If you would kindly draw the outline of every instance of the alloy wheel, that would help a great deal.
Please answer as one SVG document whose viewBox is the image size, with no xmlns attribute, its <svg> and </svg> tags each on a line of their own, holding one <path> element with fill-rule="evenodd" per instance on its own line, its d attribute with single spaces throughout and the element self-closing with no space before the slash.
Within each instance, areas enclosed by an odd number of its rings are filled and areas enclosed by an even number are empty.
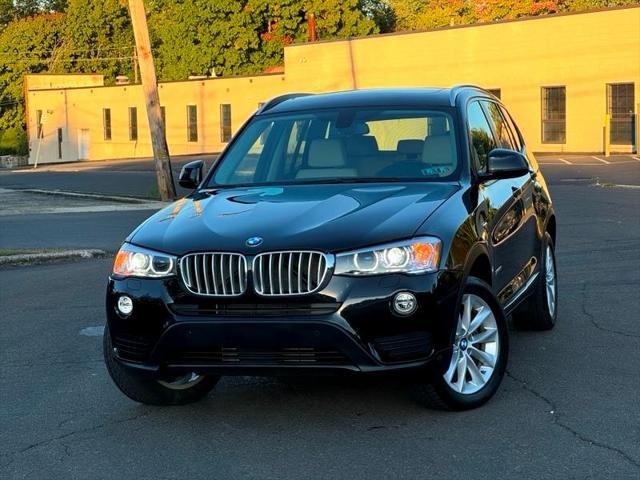
<svg viewBox="0 0 640 480">
<path fill-rule="evenodd" d="M 552 318 L 555 316 L 557 294 L 556 279 L 555 262 L 552 249 L 550 245 L 547 245 L 545 255 L 545 280 L 547 303 L 549 313 Z"/>
<path fill-rule="evenodd" d="M 451 361 L 448 369 L 444 374 L 444 378 L 448 385 L 455 391 L 462 394 L 472 394 L 477 392 L 485 386 L 492 376 L 498 360 L 500 338 L 496 319 L 490 306 L 479 296 L 472 294 L 464 294 L 459 318 L 457 326 Z"/>
</svg>

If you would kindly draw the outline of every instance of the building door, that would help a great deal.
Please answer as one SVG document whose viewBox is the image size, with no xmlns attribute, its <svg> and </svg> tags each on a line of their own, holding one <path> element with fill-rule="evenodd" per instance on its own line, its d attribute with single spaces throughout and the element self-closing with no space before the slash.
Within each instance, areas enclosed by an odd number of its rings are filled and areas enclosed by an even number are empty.
<svg viewBox="0 0 640 480">
<path fill-rule="evenodd" d="M 634 83 L 619 83 L 617 84 L 607 84 L 607 111 L 610 116 L 610 144 L 617 145 L 634 145 L 635 124 L 634 105 Z"/>
<path fill-rule="evenodd" d="M 78 160 L 89 160 L 90 129 L 80 129 L 78 136 Z"/>
</svg>

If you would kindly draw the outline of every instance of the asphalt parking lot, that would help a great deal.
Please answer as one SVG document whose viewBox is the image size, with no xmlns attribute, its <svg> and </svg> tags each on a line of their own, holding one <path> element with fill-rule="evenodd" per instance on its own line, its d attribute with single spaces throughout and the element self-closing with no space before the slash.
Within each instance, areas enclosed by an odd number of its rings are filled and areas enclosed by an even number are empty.
<svg viewBox="0 0 640 480">
<path fill-rule="evenodd" d="M 401 381 L 393 378 L 224 378 L 208 398 L 198 404 L 172 408 L 145 407 L 129 401 L 112 384 L 102 363 L 100 328 L 104 322 L 104 288 L 111 261 L 102 259 L 0 269 L 0 479 L 120 478 L 160 479 L 295 478 L 403 478 L 636 479 L 640 477 L 640 222 L 640 157 L 632 155 L 589 156 L 542 156 L 538 158 L 553 195 L 558 216 L 559 320 L 554 331 L 541 333 L 512 330 L 508 374 L 495 398 L 481 409 L 457 414 L 426 410 L 413 403 Z M 31 212 L 0 216 L 0 248 L 28 244 L 118 249 L 118 243 L 149 211 L 115 209 L 107 212 L 47 213 Z M 84 176 L 67 172 L 65 183 L 108 192 L 115 177 L 142 191 L 153 178 L 153 171 L 136 167 L 129 174 L 116 167 Z M 0 188 L 44 188 L 64 177 L 59 170 L 32 173 L 1 173 Z"/>
</svg>

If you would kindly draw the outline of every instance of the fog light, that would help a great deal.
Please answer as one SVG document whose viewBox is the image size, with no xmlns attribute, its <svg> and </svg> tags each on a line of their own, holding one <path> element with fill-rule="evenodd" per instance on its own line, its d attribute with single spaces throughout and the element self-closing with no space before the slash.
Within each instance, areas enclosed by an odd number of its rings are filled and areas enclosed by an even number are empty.
<svg viewBox="0 0 640 480">
<path fill-rule="evenodd" d="M 392 304 L 395 311 L 397 314 L 405 316 L 414 313 L 417 308 L 417 300 L 415 296 L 411 293 L 407 292 L 397 293 L 394 299 Z"/>
<path fill-rule="evenodd" d="M 117 303 L 117 307 L 119 312 L 124 315 L 128 315 L 132 312 L 133 308 L 133 302 L 131 298 L 125 295 L 121 295 L 123 296 L 120 296 Z"/>
</svg>

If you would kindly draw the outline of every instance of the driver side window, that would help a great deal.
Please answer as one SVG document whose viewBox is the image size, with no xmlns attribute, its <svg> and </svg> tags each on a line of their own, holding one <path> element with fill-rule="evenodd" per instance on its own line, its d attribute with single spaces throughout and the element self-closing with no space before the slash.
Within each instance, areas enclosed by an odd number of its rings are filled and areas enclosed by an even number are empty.
<svg viewBox="0 0 640 480">
<path fill-rule="evenodd" d="M 471 141 L 471 154 L 475 168 L 477 172 L 486 172 L 488 164 L 488 155 L 491 150 L 497 147 L 488 121 L 480 104 L 477 100 L 469 105 L 467 113 L 468 121 L 469 137 Z"/>
</svg>

